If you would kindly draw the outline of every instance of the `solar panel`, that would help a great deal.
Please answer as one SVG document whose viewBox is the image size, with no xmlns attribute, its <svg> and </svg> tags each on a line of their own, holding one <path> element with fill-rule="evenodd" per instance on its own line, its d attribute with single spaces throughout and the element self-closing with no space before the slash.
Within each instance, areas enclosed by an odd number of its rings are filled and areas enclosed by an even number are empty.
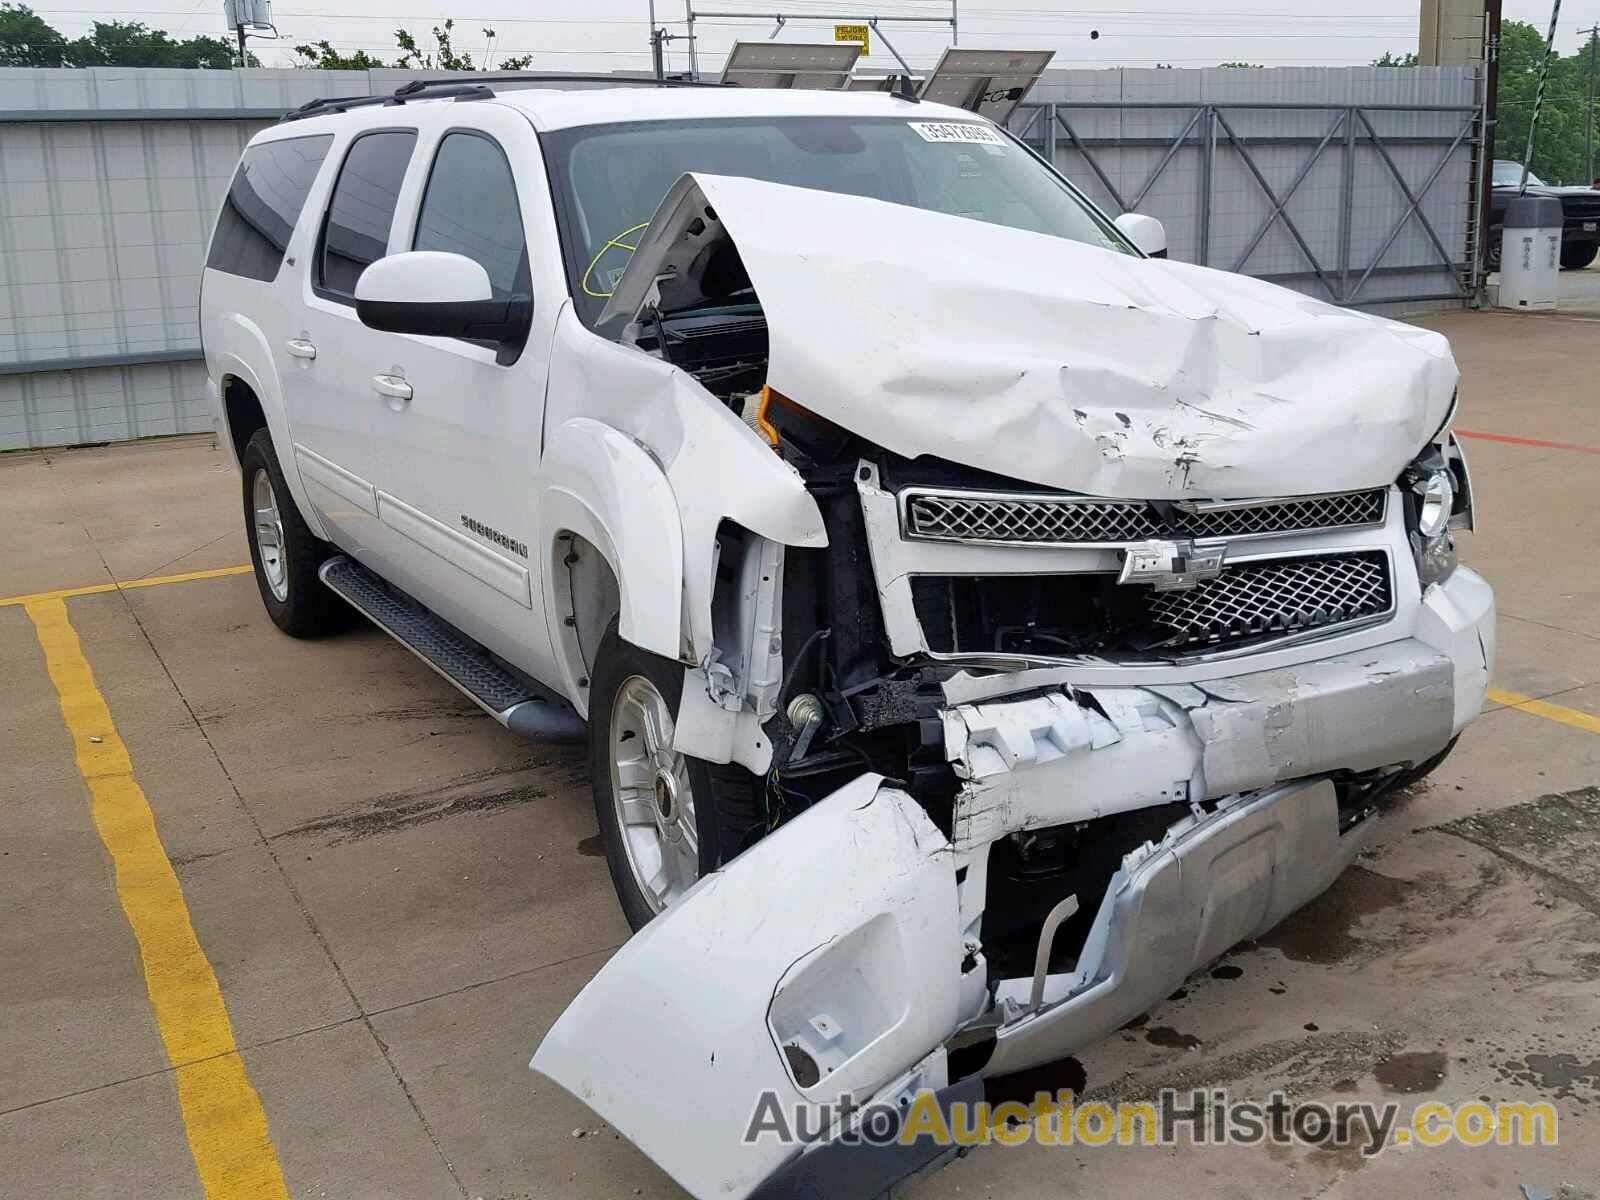
<svg viewBox="0 0 1600 1200">
<path fill-rule="evenodd" d="M 750 87 L 816 89 L 825 90 L 845 88 L 862 47 L 855 43 L 814 43 L 736 42 L 730 53 L 721 77 L 721 82 Z"/>
<path fill-rule="evenodd" d="M 1005 50 L 948 48 L 920 93 L 922 99 L 966 109 L 1003 125 L 1038 80 L 1053 57 L 1054 50 Z"/>
</svg>

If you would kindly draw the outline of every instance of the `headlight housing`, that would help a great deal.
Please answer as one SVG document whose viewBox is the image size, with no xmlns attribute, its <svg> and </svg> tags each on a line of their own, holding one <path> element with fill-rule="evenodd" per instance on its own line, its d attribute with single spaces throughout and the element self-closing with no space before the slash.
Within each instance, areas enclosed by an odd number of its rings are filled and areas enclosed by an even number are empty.
<svg viewBox="0 0 1600 1200">
<path fill-rule="evenodd" d="M 1407 528 L 1423 589 L 1448 579 L 1458 565 L 1453 530 L 1475 528 L 1471 489 L 1464 456 L 1453 433 L 1444 434 L 1438 444 L 1428 446 L 1407 468 L 1399 482 L 1406 513 Z"/>
</svg>

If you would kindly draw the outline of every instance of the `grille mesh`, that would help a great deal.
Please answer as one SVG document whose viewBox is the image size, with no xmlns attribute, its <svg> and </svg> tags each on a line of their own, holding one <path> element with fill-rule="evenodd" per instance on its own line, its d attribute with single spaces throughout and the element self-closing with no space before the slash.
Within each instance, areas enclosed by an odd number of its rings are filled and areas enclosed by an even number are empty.
<svg viewBox="0 0 1600 1200">
<path fill-rule="evenodd" d="M 1181 645 L 1196 646 L 1329 626 L 1386 613 L 1392 605 L 1387 555 L 1380 553 L 1303 558 L 1228 566 L 1218 578 L 1204 582 L 1189 592 L 1151 592 L 1145 604 L 1150 620 L 1182 638 Z"/>
<path fill-rule="evenodd" d="M 1211 538 L 1362 526 L 1380 522 L 1384 514 L 1385 491 L 1377 490 L 1287 500 L 1254 507 L 1203 512 L 1174 511 L 1172 528 L 1164 526 L 1156 509 L 1143 502 L 1088 502 L 1072 498 L 983 496 L 913 493 L 906 503 L 907 534 L 921 538 L 1038 544 L 1113 544 L 1173 536 Z"/>
</svg>

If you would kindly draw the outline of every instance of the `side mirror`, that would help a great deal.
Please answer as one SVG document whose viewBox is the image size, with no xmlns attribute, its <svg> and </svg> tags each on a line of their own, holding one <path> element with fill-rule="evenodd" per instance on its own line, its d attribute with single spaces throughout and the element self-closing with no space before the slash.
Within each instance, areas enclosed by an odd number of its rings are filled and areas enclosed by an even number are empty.
<svg viewBox="0 0 1600 1200">
<path fill-rule="evenodd" d="M 1136 213 L 1125 213 L 1115 219 L 1114 224 L 1134 245 L 1148 256 L 1156 258 L 1166 258 L 1168 249 L 1167 237 L 1163 223 L 1156 218 Z"/>
<path fill-rule="evenodd" d="M 459 254 L 433 251 L 413 251 L 385 257 L 370 264 L 357 280 L 355 295 L 357 315 L 363 324 L 380 331 L 493 341 L 520 350 L 531 324 L 532 299 L 524 294 L 496 300 L 483 265 Z"/>
</svg>

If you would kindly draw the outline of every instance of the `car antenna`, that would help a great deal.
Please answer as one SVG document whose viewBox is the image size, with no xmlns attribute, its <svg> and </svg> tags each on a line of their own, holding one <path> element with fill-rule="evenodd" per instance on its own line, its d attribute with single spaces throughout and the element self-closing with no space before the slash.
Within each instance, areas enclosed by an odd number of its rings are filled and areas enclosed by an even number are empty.
<svg viewBox="0 0 1600 1200">
<path fill-rule="evenodd" d="M 920 99 L 916 94 L 913 81 L 908 72 L 898 75 L 895 87 L 891 93 L 895 98 L 915 104 L 920 103 Z"/>
</svg>

